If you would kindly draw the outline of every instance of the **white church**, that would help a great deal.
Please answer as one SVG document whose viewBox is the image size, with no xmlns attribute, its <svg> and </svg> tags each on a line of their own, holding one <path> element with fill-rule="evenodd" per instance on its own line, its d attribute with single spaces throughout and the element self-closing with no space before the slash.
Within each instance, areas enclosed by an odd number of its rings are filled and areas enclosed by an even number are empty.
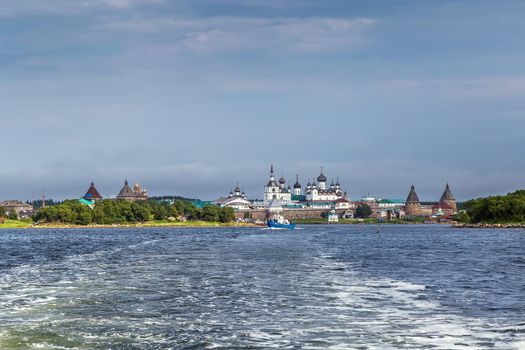
<svg viewBox="0 0 525 350">
<path fill-rule="evenodd" d="M 263 200 L 265 204 L 269 204 L 273 199 L 278 199 L 284 204 L 291 203 L 292 199 L 292 194 L 290 186 L 286 187 L 286 181 L 282 175 L 278 183 L 275 180 L 273 165 L 271 165 L 270 178 L 267 184 L 264 189 L 264 193 Z"/>
<path fill-rule="evenodd" d="M 327 187 L 327 178 L 323 172 L 323 168 L 321 168 L 321 173 L 317 178 L 317 184 L 315 181 L 312 183 L 308 182 L 303 195 L 302 192 L 302 187 L 298 180 L 298 176 L 296 176 L 296 181 L 292 189 L 290 185 L 286 186 L 286 180 L 282 175 L 278 182 L 275 181 L 274 169 L 272 164 L 270 172 L 270 178 L 264 189 L 264 203 L 268 204 L 274 199 L 278 199 L 284 204 L 289 204 L 293 202 L 309 202 L 328 201 L 333 202 L 344 199 L 346 198 L 346 194 L 341 188 L 339 181 L 338 179 L 336 183 L 332 180 L 331 184 Z"/>
<path fill-rule="evenodd" d="M 339 180 L 335 182 L 332 180 L 330 185 L 327 185 L 327 177 L 325 176 L 322 168 L 319 176 L 312 183 L 308 182 L 303 192 L 298 175 L 293 188 L 286 180 L 282 175 L 278 181 L 276 181 L 273 165 L 271 165 L 270 176 L 268 181 L 264 188 L 263 201 L 258 200 L 252 201 L 248 199 L 243 190 L 237 185 L 235 189 L 231 191 L 228 197 L 221 197 L 213 202 L 220 207 L 230 207 L 236 210 L 263 209 L 268 208 L 270 203 L 278 201 L 282 207 L 297 209 L 302 208 L 345 209 L 349 209 L 352 205 L 349 198 L 347 198 L 347 193 L 342 190 Z"/>
</svg>

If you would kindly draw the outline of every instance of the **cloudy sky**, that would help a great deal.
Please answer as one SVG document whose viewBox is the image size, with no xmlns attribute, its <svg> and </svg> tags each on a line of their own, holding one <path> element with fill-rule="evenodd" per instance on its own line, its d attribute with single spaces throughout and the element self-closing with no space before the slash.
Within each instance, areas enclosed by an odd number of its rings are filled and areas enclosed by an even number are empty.
<svg viewBox="0 0 525 350">
<path fill-rule="evenodd" d="M 0 198 L 29 199 L 45 190 L 48 196 L 59 199 L 80 197 L 93 179 L 102 194 L 116 194 L 125 178 L 142 183 L 152 194 L 176 194 L 211 199 L 227 193 L 238 182 L 252 198 L 260 198 L 271 162 L 290 180 L 298 174 L 303 185 L 324 166 L 327 178 L 338 177 L 353 199 L 368 193 L 379 197 L 404 198 L 413 182 L 422 200 L 438 199 L 447 180 L 458 199 L 508 192 L 525 186 L 525 1 L 445 0 L 322 0 L 0 0 L 0 127 L 3 150 L 0 171 Z"/>
</svg>

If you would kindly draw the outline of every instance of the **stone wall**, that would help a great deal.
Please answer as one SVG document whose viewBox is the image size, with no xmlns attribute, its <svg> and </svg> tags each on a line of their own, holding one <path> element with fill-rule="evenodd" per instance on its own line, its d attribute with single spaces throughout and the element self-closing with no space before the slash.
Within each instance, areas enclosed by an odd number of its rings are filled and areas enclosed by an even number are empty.
<svg viewBox="0 0 525 350">
<path fill-rule="evenodd" d="M 299 219 L 317 219 L 322 218 L 324 214 L 328 213 L 331 209 L 319 209 L 301 208 L 299 209 L 283 209 L 282 216 L 291 221 Z M 254 220 L 267 220 L 267 211 L 262 209 L 253 209 L 251 210 L 243 210 L 235 211 L 235 217 L 241 219 L 245 218 L 246 214 L 249 214 L 250 218 Z M 347 209 L 339 209 L 336 211 L 340 217 Z"/>
<path fill-rule="evenodd" d="M 422 213 L 422 209 L 420 203 L 416 202 L 408 202 L 410 203 L 406 203 L 404 209 L 406 215 L 409 216 L 419 216 L 423 215 Z"/>
</svg>

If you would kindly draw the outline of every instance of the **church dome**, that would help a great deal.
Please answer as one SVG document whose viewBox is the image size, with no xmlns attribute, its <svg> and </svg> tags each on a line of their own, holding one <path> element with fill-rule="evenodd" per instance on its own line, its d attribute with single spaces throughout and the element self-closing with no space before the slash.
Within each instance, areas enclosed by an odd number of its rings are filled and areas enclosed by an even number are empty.
<svg viewBox="0 0 525 350">
<path fill-rule="evenodd" d="M 317 181 L 320 182 L 326 182 L 327 180 L 326 176 L 325 176 L 322 171 L 321 174 L 317 177 Z"/>
<path fill-rule="evenodd" d="M 286 181 L 284 177 L 282 175 L 280 179 L 279 180 L 280 185 L 281 184 L 285 184 Z"/>
<path fill-rule="evenodd" d="M 294 185 L 294 189 L 300 189 L 301 187 L 301 186 L 298 180 L 298 174 L 296 177 L 296 183 Z"/>
</svg>

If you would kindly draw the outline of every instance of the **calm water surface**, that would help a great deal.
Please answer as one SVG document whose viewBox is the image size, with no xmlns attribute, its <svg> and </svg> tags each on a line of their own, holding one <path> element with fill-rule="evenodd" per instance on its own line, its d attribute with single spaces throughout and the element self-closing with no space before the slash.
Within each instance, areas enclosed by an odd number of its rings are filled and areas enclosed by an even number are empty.
<svg viewBox="0 0 525 350">
<path fill-rule="evenodd" d="M 383 226 L 380 234 L 371 226 L 314 226 L 294 231 L 272 231 L 254 228 L 194 229 L 170 229 L 32 230 L 0 231 L 0 349 L 236 349 L 493 349 L 525 349 L 525 230 L 464 230 L 433 226 Z"/>
</svg>

